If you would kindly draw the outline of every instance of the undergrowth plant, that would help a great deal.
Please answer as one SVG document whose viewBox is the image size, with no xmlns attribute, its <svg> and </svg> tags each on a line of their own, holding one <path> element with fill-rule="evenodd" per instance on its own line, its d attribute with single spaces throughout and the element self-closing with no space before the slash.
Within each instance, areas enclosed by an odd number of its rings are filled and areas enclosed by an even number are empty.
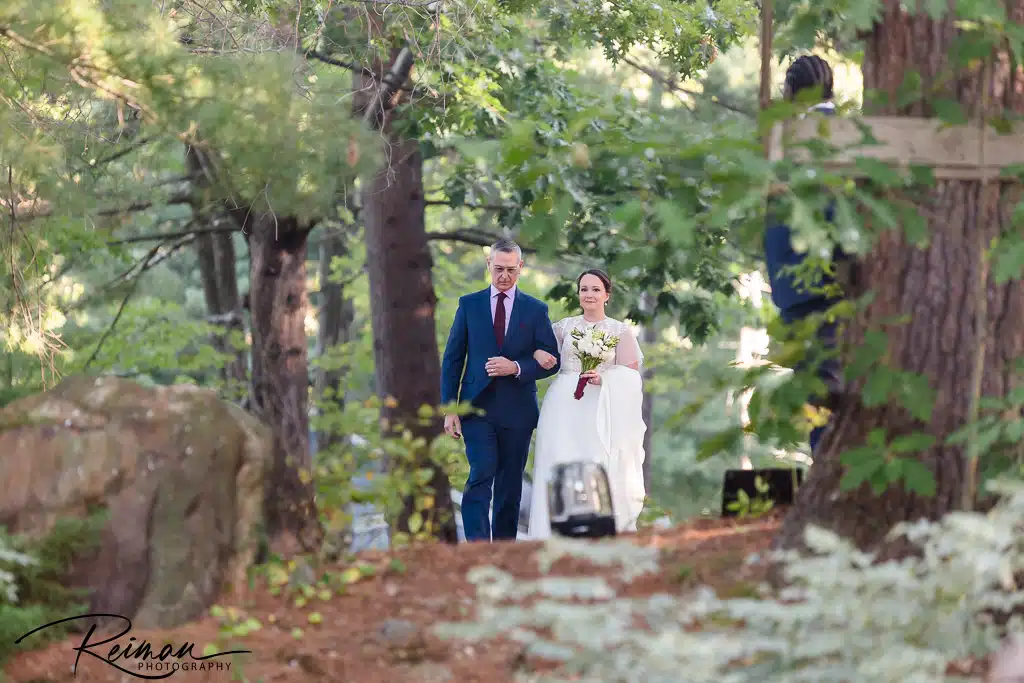
<svg viewBox="0 0 1024 683">
<path fill-rule="evenodd" d="M 463 485 L 468 474 L 468 465 L 460 444 L 443 433 L 428 442 L 412 432 L 421 424 L 391 426 L 386 432 L 382 430 L 380 412 L 384 401 L 375 396 L 359 402 L 351 401 L 341 404 L 330 399 L 317 402 L 320 414 L 313 422 L 320 433 L 336 436 L 333 442 L 319 449 L 314 466 L 319 511 L 329 531 L 329 552 L 338 552 L 352 543 L 352 504 L 371 504 L 388 518 L 393 528 L 405 505 L 410 505 L 409 533 L 392 533 L 392 543 L 400 545 L 410 541 L 430 538 L 435 528 L 452 511 L 436 509 L 437 492 L 431 484 L 432 470 L 428 463 L 441 467 L 448 476 L 448 485 L 459 488 Z M 440 413 L 435 407 L 423 406 L 418 410 L 418 422 L 426 423 L 437 420 Z M 464 415 L 469 410 L 463 406 L 456 411 Z M 362 478 L 364 484 L 356 485 L 357 478 Z"/>
<path fill-rule="evenodd" d="M 762 477 L 756 476 L 754 483 L 757 494 L 752 499 L 743 488 L 737 491 L 737 500 L 729 503 L 726 507 L 741 519 L 750 517 L 755 518 L 761 517 L 772 511 L 774 507 L 774 502 L 770 496 L 770 486 Z"/>
<path fill-rule="evenodd" d="M 106 512 L 96 512 L 82 519 L 67 518 L 59 520 L 47 535 L 37 538 L 0 532 L 0 664 L 16 650 L 15 641 L 24 634 L 46 623 L 86 611 L 87 596 L 84 591 L 68 587 L 68 572 L 74 560 L 96 547 L 106 518 Z M 58 626 L 46 629 L 40 636 L 51 641 L 58 639 L 68 631 Z M 32 646 L 38 648 L 40 641 L 35 639 Z"/>
<path fill-rule="evenodd" d="M 904 559 L 880 562 L 832 533 L 811 526 L 805 534 L 810 553 L 787 552 L 774 558 L 782 563 L 788 587 L 772 596 L 724 599 L 706 587 L 684 596 L 663 594 L 641 599 L 621 598 L 604 578 L 592 576 L 522 580 L 494 567 L 478 567 L 469 577 L 478 592 L 475 620 L 436 627 L 441 636 L 478 640 L 502 635 L 524 643 L 530 654 L 563 663 L 548 677 L 523 673 L 522 681 L 617 683 L 823 683 L 827 682 L 922 683 L 981 681 L 966 675 L 953 675 L 958 663 L 990 653 L 1009 632 L 1021 631 L 1020 617 L 1004 618 L 1024 601 L 1024 593 L 1015 580 L 1024 568 L 1024 484 L 1004 481 L 992 489 L 1004 497 L 989 514 L 955 512 L 936 522 L 901 523 L 890 534 L 910 541 L 920 552 Z M 602 564 L 618 564 L 627 583 L 643 573 L 659 571 L 655 550 L 620 541 L 592 544 L 558 539 L 538 551 L 538 560 L 545 571 L 557 557 L 568 554 Z"/>
</svg>

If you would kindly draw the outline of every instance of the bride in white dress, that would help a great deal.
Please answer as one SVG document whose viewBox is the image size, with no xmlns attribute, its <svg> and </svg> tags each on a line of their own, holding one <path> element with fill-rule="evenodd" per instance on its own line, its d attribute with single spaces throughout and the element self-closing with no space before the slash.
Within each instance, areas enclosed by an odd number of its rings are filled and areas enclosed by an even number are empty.
<svg viewBox="0 0 1024 683">
<path fill-rule="evenodd" d="M 551 536 L 547 496 L 549 479 L 554 465 L 567 462 L 596 461 L 603 465 L 608 475 L 618 531 L 634 531 L 645 497 L 642 467 L 645 457 L 643 442 L 646 427 L 642 418 L 642 382 L 639 370 L 643 355 L 630 324 L 606 317 L 604 310 L 612 289 L 610 278 L 602 270 L 585 271 L 576 281 L 583 315 L 565 318 L 552 324 L 559 347 L 561 367 L 543 399 L 536 435 L 529 533 L 531 539 L 543 539 Z M 575 353 L 571 332 L 576 329 L 586 330 L 594 327 L 619 339 L 614 359 L 585 374 L 589 381 L 580 400 L 573 396 L 581 373 L 581 364 Z M 552 367 L 555 359 L 541 350 L 534 355 L 543 367 Z"/>
</svg>

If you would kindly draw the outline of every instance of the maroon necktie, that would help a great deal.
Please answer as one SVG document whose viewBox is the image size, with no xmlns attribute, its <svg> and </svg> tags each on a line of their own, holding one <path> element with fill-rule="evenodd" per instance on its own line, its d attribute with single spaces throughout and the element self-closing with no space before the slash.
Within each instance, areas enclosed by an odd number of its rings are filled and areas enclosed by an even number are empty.
<svg viewBox="0 0 1024 683">
<path fill-rule="evenodd" d="M 503 344 L 505 333 L 505 327 L 506 313 L 504 301 L 507 295 L 503 292 L 497 293 L 497 300 L 494 317 L 494 329 L 497 342 L 499 349 Z"/>
</svg>

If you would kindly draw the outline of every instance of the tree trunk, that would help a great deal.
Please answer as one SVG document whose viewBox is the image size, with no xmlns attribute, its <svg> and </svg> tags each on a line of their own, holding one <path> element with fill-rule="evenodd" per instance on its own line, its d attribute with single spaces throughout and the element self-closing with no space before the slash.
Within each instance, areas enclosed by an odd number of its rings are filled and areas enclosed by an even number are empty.
<svg viewBox="0 0 1024 683">
<path fill-rule="evenodd" d="M 645 490 L 649 497 L 651 493 L 652 480 L 653 440 L 654 426 L 653 422 L 654 412 L 654 396 L 649 387 L 649 383 L 653 377 L 653 371 L 649 368 L 644 368 L 642 374 L 644 386 L 642 404 L 642 418 L 647 428 L 643 441 L 643 447 L 645 455 L 645 459 L 642 465 L 642 472 Z M 648 332 L 650 326 L 645 326 L 642 342 L 646 344 L 654 343 L 653 333 Z"/>
<path fill-rule="evenodd" d="M 652 479 L 651 471 L 653 458 L 654 410 L 654 396 L 650 384 L 654 374 L 649 365 L 644 365 L 642 369 L 643 388 L 642 411 L 642 418 L 647 428 L 644 435 L 643 444 L 645 459 L 642 465 L 642 471 L 645 489 L 648 497 L 651 495 Z M 652 317 L 648 323 L 642 326 L 640 333 L 640 346 L 646 353 L 650 353 L 650 349 L 657 341 L 657 320 L 653 316 L 653 297 L 647 292 L 643 292 L 641 298 L 645 311 L 652 311 Z"/>
<path fill-rule="evenodd" d="M 319 328 L 317 344 L 317 357 L 322 358 L 332 347 L 350 342 L 355 312 L 353 302 L 346 294 L 344 283 L 330 281 L 331 263 L 335 256 L 342 257 L 348 253 L 349 232 L 353 226 L 345 225 L 325 229 L 320 246 L 319 265 L 320 298 L 319 307 Z M 332 400 L 340 405 L 345 401 L 343 382 L 345 372 L 343 368 L 318 368 L 316 372 L 315 389 L 317 397 L 322 401 Z M 340 435 L 329 433 L 317 433 L 317 450 L 327 449 Z"/>
<path fill-rule="evenodd" d="M 963 448 L 943 445 L 946 436 L 969 422 L 974 392 L 976 359 L 982 339 L 997 341 L 984 351 L 980 395 L 1003 398 L 1014 384 L 1014 362 L 1024 351 L 1024 288 L 1018 280 L 1002 286 L 980 282 L 985 276 L 981 254 L 995 236 L 1011 228 L 1011 212 L 1020 195 L 1013 185 L 978 181 L 938 181 L 934 188 L 922 188 L 916 202 L 930 229 L 930 243 L 919 249 L 895 232 L 886 232 L 859 266 L 853 297 L 870 290 L 876 298 L 848 327 L 845 340 L 855 349 L 869 330 L 883 330 L 888 335 L 888 367 L 925 376 L 938 395 L 929 425 L 916 420 L 895 402 L 867 409 L 855 397 L 864 383 L 860 379 L 841 403 L 806 479 L 775 543 L 780 547 L 799 547 L 808 522 L 835 531 L 866 549 L 877 548 L 894 523 L 921 518 L 934 519 L 961 506 L 968 469 Z M 1000 52 L 990 72 L 958 70 L 949 60 L 957 33 L 952 16 L 936 22 L 922 12 L 913 17 L 900 10 L 897 0 L 885 0 L 883 16 L 866 40 L 863 68 L 865 90 L 888 94 L 892 103 L 907 71 L 920 73 L 926 97 L 958 100 L 974 122 L 981 112 L 984 90 L 988 90 L 989 112 L 1006 109 L 1024 112 L 1022 81 L 1006 52 Z M 838 485 L 845 469 L 839 460 L 842 453 L 863 445 L 869 432 L 884 427 L 889 438 L 921 431 L 936 437 L 938 443 L 917 456 L 936 478 L 935 496 L 920 496 L 896 484 L 879 497 L 865 487 L 841 493 Z M 927 100 L 907 106 L 866 106 L 868 112 L 883 115 L 934 116 L 934 107 Z M 1024 0 L 1006 3 L 1011 22 L 1024 22 Z M 903 315 L 908 321 L 901 324 L 886 323 Z"/>
<path fill-rule="evenodd" d="M 308 308 L 306 270 L 308 227 L 300 226 L 294 218 L 274 216 L 270 213 L 249 221 L 251 265 L 250 292 L 254 364 L 259 369 L 253 372 L 255 402 L 261 409 L 261 419 L 273 429 L 274 463 L 266 484 L 265 515 L 268 536 L 287 548 L 294 537 L 304 549 L 316 548 L 322 537 L 315 508 L 308 440 L 308 404 L 309 384 L 305 319 Z"/>
<path fill-rule="evenodd" d="M 651 496 L 653 449 L 653 436 L 654 396 L 650 388 L 650 382 L 653 377 L 653 373 L 649 366 L 642 369 L 643 388 L 642 409 L 642 418 L 647 428 L 644 436 L 643 445 L 645 459 L 642 465 L 642 473 L 647 496 Z M 641 303 L 645 312 L 650 314 L 650 320 L 641 328 L 640 341 L 641 349 L 648 349 L 657 342 L 656 293 L 644 291 L 641 295 Z M 662 109 L 663 85 L 660 79 L 652 78 L 648 105 L 652 114 L 660 116 Z M 647 239 L 652 239 L 653 235 L 649 233 Z"/>
<path fill-rule="evenodd" d="M 196 251 L 208 317 L 213 323 L 224 327 L 224 333 L 215 335 L 212 343 L 218 351 L 232 356 L 221 372 L 221 378 L 226 384 L 226 394 L 232 398 L 242 399 L 248 379 L 247 358 L 244 349 L 235 349 L 228 343 L 232 331 L 245 332 L 238 289 L 235 252 L 231 232 L 196 234 Z M 196 191 L 193 207 L 194 219 L 203 227 L 216 226 L 222 218 L 211 215 L 205 209 L 206 199 L 203 195 L 209 184 L 201 150 L 186 145 L 186 165 Z"/>
<path fill-rule="evenodd" d="M 218 314 L 220 318 L 218 322 L 226 327 L 226 332 L 224 344 L 225 351 L 232 355 L 225 368 L 224 375 L 232 395 L 242 399 L 248 379 L 247 359 L 246 350 L 232 347 L 227 339 L 233 334 L 244 334 L 245 328 L 243 321 L 242 306 L 238 288 L 237 261 L 232 232 L 220 232 L 213 235 L 213 244 L 218 286 L 220 297 Z M 224 219 L 219 219 L 215 222 L 215 226 Z"/>
<path fill-rule="evenodd" d="M 432 259 L 425 227 L 425 202 L 422 178 L 422 158 L 418 140 L 399 139 L 392 129 L 392 110 L 386 105 L 382 128 L 387 144 L 385 151 L 386 165 L 370 181 L 361 195 L 365 234 L 378 394 L 390 400 L 382 409 L 382 418 L 386 426 L 402 425 L 429 444 L 444 431 L 440 416 L 424 421 L 417 413 L 422 406 L 438 407 L 440 400 L 440 363 L 435 321 L 436 298 L 432 278 Z M 428 468 L 432 473 L 428 482 L 435 504 L 428 510 L 422 510 L 423 528 L 436 537 L 451 543 L 458 542 L 450 495 L 450 482 L 442 467 L 432 462 L 425 450 L 411 454 L 414 466 L 407 474 L 413 477 L 415 468 Z M 395 525 L 399 532 L 410 532 L 409 521 L 415 510 L 415 495 L 407 498 Z M 361 99 L 365 102 L 368 88 L 363 87 Z M 374 71 L 383 75 L 389 66 Z"/>
</svg>

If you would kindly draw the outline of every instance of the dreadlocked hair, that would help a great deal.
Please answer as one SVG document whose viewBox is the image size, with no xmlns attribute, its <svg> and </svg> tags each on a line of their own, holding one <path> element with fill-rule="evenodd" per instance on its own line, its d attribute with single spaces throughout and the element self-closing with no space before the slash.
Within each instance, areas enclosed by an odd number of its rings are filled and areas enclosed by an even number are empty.
<svg viewBox="0 0 1024 683">
<path fill-rule="evenodd" d="M 822 58 L 816 55 L 804 55 L 795 60 L 787 70 L 785 80 L 785 94 L 787 99 L 793 100 L 800 91 L 812 88 L 821 88 L 821 98 L 830 101 L 833 97 L 833 72 L 828 63 Z"/>
</svg>

